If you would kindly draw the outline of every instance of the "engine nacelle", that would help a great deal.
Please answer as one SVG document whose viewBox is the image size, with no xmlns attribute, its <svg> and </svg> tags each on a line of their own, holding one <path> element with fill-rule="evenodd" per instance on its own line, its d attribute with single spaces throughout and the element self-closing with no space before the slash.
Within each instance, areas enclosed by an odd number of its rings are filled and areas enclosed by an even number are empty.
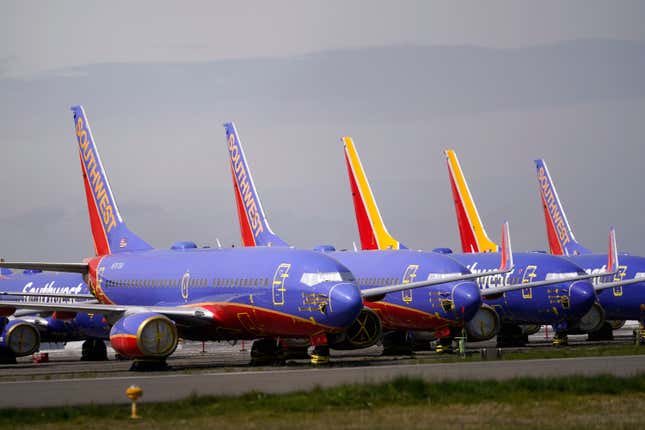
<svg viewBox="0 0 645 430">
<path fill-rule="evenodd" d="M 382 327 L 381 320 L 375 312 L 368 308 L 363 308 L 354 322 L 341 334 L 328 335 L 329 346 L 334 349 L 343 350 L 347 350 L 365 348 L 375 345 L 381 339 L 382 333 Z"/>
<path fill-rule="evenodd" d="M 177 346 L 178 336 L 175 323 L 165 316 L 157 313 L 149 312 L 144 312 L 125 316 L 117 321 L 113 326 L 110 332 L 110 342 L 115 351 L 127 358 L 164 358 L 173 353 Z"/>
<path fill-rule="evenodd" d="M 2 331 L 0 337 L 0 347 L 9 351 L 17 357 L 31 355 L 39 349 L 40 343 L 40 335 L 39 331 L 35 325 L 19 319 L 8 320 L 7 318 L 2 318 Z"/>
<path fill-rule="evenodd" d="M 605 321 L 605 313 L 603 308 L 597 302 L 592 305 L 590 310 L 582 317 L 578 323 L 577 328 L 583 332 L 593 332 L 599 330 L 603 325 Z"/>
<path fill-rule="evenodd" d="M 493 308 L 484 304 L 480 308 L 472 319 L 465 324 L 468 341 L 482 341 L 491 339 L 498 334 L 501 324 L 499 316 Z"/>
</svg>

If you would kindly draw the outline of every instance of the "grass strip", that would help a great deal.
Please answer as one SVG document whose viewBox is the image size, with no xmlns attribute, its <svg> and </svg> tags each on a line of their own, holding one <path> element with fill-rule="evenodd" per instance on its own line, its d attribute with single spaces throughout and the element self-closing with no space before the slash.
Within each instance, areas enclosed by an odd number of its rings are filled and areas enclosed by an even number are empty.
<svg viewBox="0 0 645 430">
<path fill-rule="evenodd" d="M 487 402 L 514 405 L 550 400 L 571 396 L 616 395 L 639 394 L 645 393 L 645 373 L 627 378 L 621 378 L 612 376 L 544 378 L 519 378 L 507 381 L 456 381 L 433 383 L 413 378 L 399 378 L 387 383 L 344 386 L 283 395 L 264 394 L 255 392 L 240 396 L 193 396 L 180 401 L 168 403 L 140 403 L 147 417 L 153 417 L 157 421 L 211 417 L 217 418 L 242 416 L 250 411 L 270 417 L 292 413 L 310 413 L 369 410 L 396 405 L 471 405 Z M 15 409 L 0 410 L 0 428 L 61 422 L 67 423 L 89 421 L 94 422 L 102 420 L 127 421 L 129 407 L 121 405 L 105 406 L 85 406 L 23 410 Z"/>
</svg>

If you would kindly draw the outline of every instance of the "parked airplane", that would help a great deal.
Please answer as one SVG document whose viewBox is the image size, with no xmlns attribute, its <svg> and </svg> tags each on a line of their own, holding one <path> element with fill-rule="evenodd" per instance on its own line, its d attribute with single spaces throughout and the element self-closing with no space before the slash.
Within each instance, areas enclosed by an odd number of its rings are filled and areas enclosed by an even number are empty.
<svg viewBox="0 0 645 430">
<path fill-rule="evenodd" d="M 105 318 L 100 314 L 54 312 L 53 314 L 40 314 L 30 311 L 21 311 L 11 318 L 3 315 L 8 309 L 4 308 L 0 312 L 4 312 L 0 320 L 0 364 L 16 363 L 16 357 L 29 355 L 38 350 L 41 342 L 55 342 L 84 341 L 81 360 L 107 360 L 107 350 L 103 339 L 108 339 L 109 327 Z M 80 275 L 75 274 L 27 270 L 23 272 L 12 273 L 8 271 L 0 277 L 0 296 L 12 301 L 27 304 L 33 301 L 55 303 L 76 303 L 95 299 Z"/>
<path fill-rule="evenodd" d="M 453 150 L 448 150 L 446 153 L 449 176 L 455 202 L 455 207 L 463 250 L 475 250 L 481 252 L 494 252 L 498 247 L 487 236 L 457 157 Z M 577 319 L 571 318 L 567 327 L 561 327 L 564 332 L 586 332 L 598 330 L 603 324 L 603 309 L 596 301 L 587 313 Z M 602 277 L 613 276 L 618 273 L 618 258 L 613 230 L 611 229 L 608 254 L 604 255 L 604 268 L 589 274 L 592 280 Z M 609 288 L 608 284 L 597 284 L 593 287 L 597 293 L 605 289 Z M 541 253 L 527 253 L 527 260 L 542 258 L 537 256 Z M 562 332 L 559 336 L 567 336 Z M 556 336 L 554 342 L 559 341 Z M 559 330 L 558 326 L 554 326 Z"/>
<path fill-rule="evenodd" d="M 598 292 L 598 300 L 604 311 L 604 318 L 607 320 L 600 329 L 588 335 L 593 339 L 613 339 L 612 329 L 619 328 L 623 325 L 625 320 L 637 320 L 641 323 L 640 336 L 640 342 L 645 344 L 645 331 L 643 327 L 645 320 L 645 258 L 621 253 L 618 273 L 609 279 L 598 279 L 595 285 L 604 285 L 603 290 Z M 546 164 L 543 159 L 537 159 L 535 163 L 549 246 L 551 254 L 564 256 L 582 267 L 589 273 L 593 273 L 605 270 L 606 255 L 592 252 L 577 241 L 569 223 Z M 628 284 L 636 284 L 629 288 L 623 289 Z"/>
<path fill-rule="evenodd" d="M 503 252 L 497 256 L 497 263 L 487 266 L 487 274 L 478 270 L 473 274 L 462 264 L 438 253 L 407 250 L 390 241 L 382 251 L 353 252 L 337 251 L 332 247 L 318 247 L 347 267 L 357 276 L 359 287 L 364 288 L 395 282 L 400 278 L 404 284 L 413 279 L 437 279 L 436 285 L 414 291 L 404 291 L 400 295 L 390 295 L 380 302 L 365 302 L 376 313 L 388 333 L 383 340 L 385 348 L 400 352 L 403 347 L 409 346 L 407 333 L 414 332 L 418 335 L 432 330 L 440 340 L 439 345 L 440 351 L 449 344 L 453 327 L 460 327 L 464 325 L 472 338 L 489 339 L 496 335 L 499 324 L 497 316 L 489 306 L 481 307 L 480 296 L 498 296 L 507 291 L 523 289 L 525 285 L 509 283 L 495 287 L 491 284 L 479 291 L 475 284 L 460 282 L 466 279 L 505 277 L 513 273 L 509 237 L 506 229 L 504 242 L 508 241 L 506 257 Z M 279 237 L 271 230 L 261 203 L 234 123 L 225 123 L 227 143 L 242 239 L 245 246 L 287 246 L 286 242 Z M 500 257 L 503 263 L 498 268 Z M 373 210 L 379 212 L 375 205 Z"/>
<path fill-rule="evenodd" d="M 550 256 L 521 253 L 514 253 L 515 268 L 506 274 L 483 277 L 478 280 L 489 313 L 487 319 L 476 322 L 480 324 L 487 324 L 493 320 L 501 320 L 502 326 L 497 338 L 498 345 L 524 344 L 528 338 L 519 326 L 523 324 L 553 324 L 561 334 L 569 321 L 584 315 L 595 301 L 594 289 L 582 269 L 567 261 Z M 346 137 L 342 139 L 345 149 L 345 155 L 361 241 L 363 249 L 380 249 L 404 246 L 388 233 L 377 206 L 355 146 L 351 138 Z M 494 269 L 498 257 L 495 253 L 453 254 L 448 248 L 440 248 L 434 251 L 447 253 L 474 272 L 485 274 Z M 524 286 L 520 291 L 508 291 L 503 294 L 489 295 L 489 290 L 511 285 Z M 559 344 L 565 340 L 560 334 L 557 338 Z M 479 340 L 474 335 L 471 340 Z M 550 288 L 537 288 L 546 286 Z"/>
<path fill-rule="evenodd" d="M 111 325 L 110 340 L 112 347 L 123 357 L 135 359 L 133 369 L 166 367 L 165 360 L 176 348 L 179 336 L 192 340 L 262 339 L 253 346 L 259 350 L 273 343 L 275 338 L 309 338 L 314 345 L 328 345 L 328 336 L 340 338 L 346 330 L 359 330 L 357 316 L 363 311 L 363 299 L 378 300 L 387 294 L 425 286 L 429 281 L 383 286 L 359 290 L 350 271 L 336 260 L 317 252 L 284 248 L 267 248 L 197 249 L 195 243 L 178 242 L 169 250 L 155 249 L 128 229 L 118 209 L 82 106 L 73 106 L 73 112 L 91 228 L 96 256 L 83 263 L 42 263 L 36 262 L 0 263 L 0 268 L 34 269 L 82 274 L 99 304 L 0 301 L 6 315 L 16 308 L 49 311 L 103 313 Z"/>
</svg>

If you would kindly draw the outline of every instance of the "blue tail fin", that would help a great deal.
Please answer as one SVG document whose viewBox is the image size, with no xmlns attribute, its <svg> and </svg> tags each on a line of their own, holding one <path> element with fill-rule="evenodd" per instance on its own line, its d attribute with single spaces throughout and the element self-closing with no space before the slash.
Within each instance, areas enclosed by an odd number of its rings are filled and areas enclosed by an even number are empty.
<svg viewBox="0 0 645 430">
<path fill-rule="evenodd" d="M 90 220 L 96 255 L 105 255 L 119 252 L 152 249 L 152 247 L 129 230 L 123 221 L 110 188 L 107 176 L 101 162 L 99 154 L 94 142 L 89 124 L 81 105 L 70 107 L 73 112 L 77 139 Z"/>
<path fill-rule="evenodd" d="M 550 252 L 555 255 L 573 255 L 588 254 L 592 252 L 576 241 L 574 235 L 567 218 L 548 170 L 546 163 L 541 158 L 535 161 L 537 172 L 537 176 L 545 220 Z"/>
<path fill-rule="evenodd" d="M 233 122 L 224 124 L 227 136 L 227 144 L 229 155 L 235 195 L 237 205 L 241 236 L 245 246 L 288 246 L 288 244 L 272 232 L 267 220 L 254 184 L 251 172 L 246 160 L 240 139 Z"/>
</svg>

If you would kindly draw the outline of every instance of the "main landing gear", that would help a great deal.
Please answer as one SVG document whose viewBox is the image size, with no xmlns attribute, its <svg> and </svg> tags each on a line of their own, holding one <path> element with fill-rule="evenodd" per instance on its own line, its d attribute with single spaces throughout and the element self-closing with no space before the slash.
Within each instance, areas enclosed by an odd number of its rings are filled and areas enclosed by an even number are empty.
<svg viewBox="0 0 645 430">
<path fill-rule="evenodd" d="M 384 334 L 382 339 L 383 349 L 382 355 L 392 356 L 393 355 L 413 355 L 413 340 L 409 332 L 403 331 L 392 331 Z"/>
<path fill-rule="evenodd" d="M 521 326 L 513 324 L 502 324 L 501 328 L 497 336 L 497 348 L 508 347 L 521 347 L 525 346 L 528 342 L 528 334 L 523 330 Z"/>
<path fill-rule="evenodd" d="M 265 338 L 254 341 L 251 350 L 251 365 L 254 366 L 281 365 L 285 364 L 285 360 L 283 352 L 279 342 L 271 338 Z"/>
<path fill-rule="evenodd" d="M 17 363 L 16 358 L 16 356 L 14 352 L 6 348 L 0 348 L 0 364 L 15 364 Z"/>
<path fill-rule="evenodd" d="M 100 339 L 88 339 L 82 343 L 82 350 L 81 361 L 104 361 L 108 360 L 107 352 L 107 348 L 104 341 Z"/>
<path fill-rule="evenodd" d="M 135 358 L 130 368 L 130 371 L 148 372 L 157 371 L 164 371 L 170 369 L 166 361 L 166 357 L 161 358 Z"/>
<path fill-rule="evenodd" d="M 612 326 L 609 322 L 605 321 L 598 330 L 589 332 L 587 336 L 587 341 L 609 341 L 614 340 L 613 330 Z"/>
</svg>

